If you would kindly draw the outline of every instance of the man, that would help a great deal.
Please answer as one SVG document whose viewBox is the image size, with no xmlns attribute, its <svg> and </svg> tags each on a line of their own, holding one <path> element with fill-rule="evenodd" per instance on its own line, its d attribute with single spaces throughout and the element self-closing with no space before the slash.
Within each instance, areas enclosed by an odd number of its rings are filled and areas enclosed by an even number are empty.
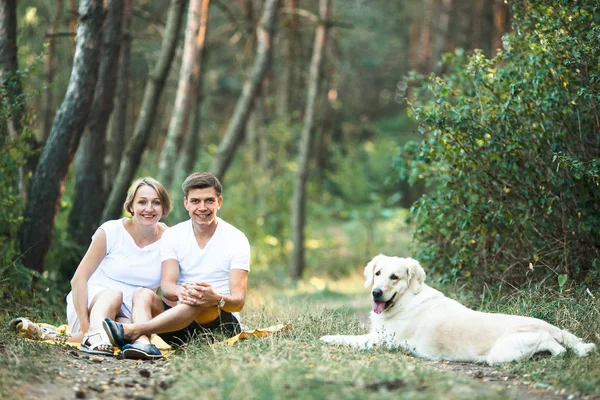
<svg viewBox="0 0 600 400">
<path fill-rule="evenodd" d="M 240 332 L 239 313 L 245 304 L 250 258 L 250 244 L 243 233 L 216 215 L 223 202 L 221 182 L 211 173 L 194 173 L 185 180 L 182 186 L 184 193 L 184 204 L 191 218 L 166 230 L 161 239 L 162 276 L 161 281 L 162 300 L 156 293 L 144 288 L 137 288 L 133 298 L 132 324 L 122 324 L 106 318 L 102 324 L 112 343 L 123 350 L 127 357 L 145 359 L 161 357 L 157 348 L 135 341 L 141 336 L 156 333 L 170 345 L 181 345 L 197 334 L 220 331 L 231 337 Z"/>
</svg>

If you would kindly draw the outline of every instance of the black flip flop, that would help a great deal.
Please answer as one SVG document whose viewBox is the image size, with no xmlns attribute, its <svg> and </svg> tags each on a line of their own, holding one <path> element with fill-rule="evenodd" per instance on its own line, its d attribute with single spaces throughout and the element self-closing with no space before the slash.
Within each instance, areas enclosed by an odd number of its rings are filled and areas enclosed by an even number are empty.
<svg viewBox="0 0 600 400">
<path fill-rule="evenodd" d="M 162 358 L 163 356 L 159 349 L 153 344 L 149 344 L 138 342 L 137 341 L 131 344 L 125 344 L 122 349 L 123 356 L 125 359 L 144 360 L 153 360 Z"/>
<path fill-rule="evenodd" d="M 111 343 L 120 349 L 127 344 L 131 342 L 125 338 L 123 326 L 120 322 L 113 321 L 109 318 L 105 318 L 102 323 L 104 330 L 108 336 Z"/>
</svg>

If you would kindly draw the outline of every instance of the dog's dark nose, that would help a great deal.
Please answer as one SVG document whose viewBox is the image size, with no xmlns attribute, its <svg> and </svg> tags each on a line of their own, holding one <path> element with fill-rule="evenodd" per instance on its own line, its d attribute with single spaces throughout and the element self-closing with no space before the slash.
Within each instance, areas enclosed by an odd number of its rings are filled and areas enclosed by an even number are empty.
<svg viewBox="0 0 600 400">
<path fill-rule="evenodd" d="M 372 290 L 372 295 L 373 299 L 377 299 L 381 297 L 383 295 L 383 291 L 380 289 L 377 288 Z"/>
</svg>

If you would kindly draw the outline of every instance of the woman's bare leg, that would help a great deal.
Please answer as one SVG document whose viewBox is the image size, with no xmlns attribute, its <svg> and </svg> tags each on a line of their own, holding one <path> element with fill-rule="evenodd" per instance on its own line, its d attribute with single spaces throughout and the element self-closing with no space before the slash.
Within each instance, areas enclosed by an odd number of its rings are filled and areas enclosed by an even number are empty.
<svg viewBox="0 0 600 400">
<path fill-rule="evenodd" d="M 133 323 L 143 323 L 149 321 L 154 317 L 158 315 L 164 311 L 162 302 L 159 296 L 150 289 L 139 287 L 134 291 L 133 298 L 133 302 L 131 319 Z M 137 341 L 147 344 L 151 343 L 149 339 L 150 334 L 138 336 Z"/>
<path fill-rule="evenodd" d="M 101 291 L 95 296 L 90 305 L 90 326 L 87 334 L 100 333 L 104 333 L 102 326 L 102 321 L 107 317 L 114 320 L 119 312 L 123 301 L 122 292 L 108 289 L 106 289 Z M 101 341 L 100 337 L 97 335 L 89 338 L 89 344 L 92 345 Z M 98 350 L 108 350 L 112 351 L 112 345 L 110 349 L 100 346 Z"/>
</svg>

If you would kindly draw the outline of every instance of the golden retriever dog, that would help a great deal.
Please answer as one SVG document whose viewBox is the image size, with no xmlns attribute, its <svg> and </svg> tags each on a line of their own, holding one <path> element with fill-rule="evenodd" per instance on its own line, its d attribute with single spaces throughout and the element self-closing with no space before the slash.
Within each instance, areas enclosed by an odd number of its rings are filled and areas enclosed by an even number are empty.
<svg viewBox="0 0 600 400">
<path fill-rule="evenodd" d="M 526 359 L 540 352 L 549 352 L 555 356 L 566 352 L 565 346 L 580 356 L 585 356 L 597 347 L 592 343 L 585 343 L 575 335 L 536 318 L 512 315 L 474 311 L 447 297 L 439 291 L 424 284 L 425 272 L 418 261 L 413 259 L 378 255 L 364 268 L 365 287 L 373 286 L 371 293 L 373 301 L 370 333 L 358 336 L 338 335 L 323 336 L 320 340 L 327 343 L 347 345 L 365 349 L 373 346 L 400 347 L 419 357 L 435 360 L 485 362 L 491 365 L 499 363 Z"/>
</svg>

